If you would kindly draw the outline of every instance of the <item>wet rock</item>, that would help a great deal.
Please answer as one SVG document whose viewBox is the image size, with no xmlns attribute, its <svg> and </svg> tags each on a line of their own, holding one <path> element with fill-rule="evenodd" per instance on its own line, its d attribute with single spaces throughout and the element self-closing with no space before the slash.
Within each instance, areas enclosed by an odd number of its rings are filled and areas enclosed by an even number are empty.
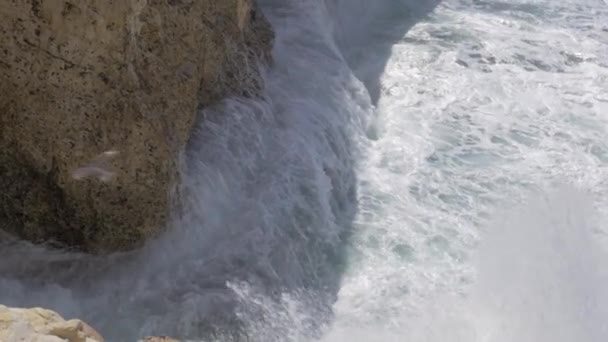
<svg viewBox="0 0 608 342">
<path fill-rule="evenodd" d="M 179 183 L 179 159 L 195 122 L 197 106 L 210 106 L 229 95 L 256 96 L 263 86 L 256 63 L 269 58 L 273 35 L 269 25 L 251 0 L 182 0 L 160 1 L 129 0 L 119 1 L 92 0 L 4 1 L 0 9 L 0 224 L 12 233 L 34 242 L 47 242 L 93 252 L 124 250 L 139 247 L 146 238 L 158 234 L 167 222 Z M 120 152 L 104 160 L 100 167 L 98 158 L 108 151 Z"/>
</svg>

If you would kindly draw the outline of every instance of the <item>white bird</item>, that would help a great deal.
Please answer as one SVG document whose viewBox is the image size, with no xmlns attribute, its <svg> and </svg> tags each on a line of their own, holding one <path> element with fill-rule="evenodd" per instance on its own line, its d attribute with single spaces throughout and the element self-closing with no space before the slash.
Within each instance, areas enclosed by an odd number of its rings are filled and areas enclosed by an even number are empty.
<svg viewBox="0 0 608 342">
<path fill-rule="evenodd" d="M 94 158 L 87 164 L 78 168 L 71 173 L 72 177 L 77 180 L 81 180 L 90 177 L 94 177 L 103 182 L 107 182 L 111 181 L 115 174 L 111 169 L 110 163 L 119 153 L 119 151 L 111 150 L 102 153 Z"/>
</svg>

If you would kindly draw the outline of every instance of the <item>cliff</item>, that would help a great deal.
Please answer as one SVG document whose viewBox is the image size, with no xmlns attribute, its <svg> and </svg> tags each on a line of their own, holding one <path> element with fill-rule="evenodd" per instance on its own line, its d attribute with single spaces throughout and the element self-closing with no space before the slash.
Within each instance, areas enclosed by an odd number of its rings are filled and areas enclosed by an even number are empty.
<svg viewBox="0 0 608 342">
<path fill-rule="evenodd" d="M 160 232 L 169 218 L 175 191 L 179 183 L 179 160 L 195 121 L 197 107 L 210 105 L 229 95 L 255 96 L 263 86 L 257 65 L 268 58 L 273 37 L 270 27 L 251 0 L 68 0 L 0 1 L 0 227 L 23 238 L 36 242 L 49 242 L 94 252 L 125 250 L 137 247 L 147 238 Z"/>
</svg>

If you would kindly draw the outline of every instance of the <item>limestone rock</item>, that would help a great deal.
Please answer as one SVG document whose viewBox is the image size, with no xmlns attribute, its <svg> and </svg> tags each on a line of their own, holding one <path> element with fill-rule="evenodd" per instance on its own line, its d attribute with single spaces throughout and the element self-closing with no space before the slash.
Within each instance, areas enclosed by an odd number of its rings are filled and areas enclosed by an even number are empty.
<svg viewBox="0 0 608 342">
<path fill-rule="evenodd" d="M 140 341 L 143 342 L 179 342 L 179 341 L 169 337 L 164 336 L 162 337 L 148 337 Z"/>
<path fill-rule="evenodd" d="M 0 304 L 0 341 L 31 342 L 103 342 L 104 340 L 99 333 L 85 323 L 79 320 L 73 320 L 65 321 L 60 315 L 53 311 L 40 308 L 25 309 L 19 308 L 9 308 Z"/>
<path fill-rule="evenodd" d="M 90 251 L 112 251 L 136 248 L 148 237 L 157 234 L 166 224 L 172 203 L 170 195 L 179 183 L 178 165 L 181 152 L 191 134 L 197 107 L 210 105 L 229 95 L 255 96 L 262 87 L 257 61 L 269 58 L 273 35 L 269 25 L 251 0 L 21 0 L 0 2 L 0 226 L 21 237 L 36 242 L 50 241 Z M 109 151 L 118 152 L 100 168 L 97 158 Z"/>
</svg>

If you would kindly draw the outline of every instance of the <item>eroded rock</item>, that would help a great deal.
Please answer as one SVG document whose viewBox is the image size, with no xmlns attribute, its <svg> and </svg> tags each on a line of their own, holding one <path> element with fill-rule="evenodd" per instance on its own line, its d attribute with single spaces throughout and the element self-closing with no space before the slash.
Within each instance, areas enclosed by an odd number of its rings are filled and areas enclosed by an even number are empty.
<svg viewBox="0 0 608 342">
<path fill-rule="evenodd" d="M 54 241 L 61 245 L 97 252 L 132 249 L 161 230 L 170 215 L 171 194 L 179 183 L 178 166 L 180 154 L 192 131 L 197 105 L 210 105 L 229 95 L 255 96 L 262 86 L 256 61 L 269 57 L 273 34 L 268 24 L 251 0 L 121 0 L 24 0 L 0 2 L 0 219 L 10 232 L 34 242 Z M 95 158 L 106 151 L 119 151 L 106 168 L 89 168 L 84 171 L 97 171 L 96 176 L 76 177 Z"/>
<path fill-rule="evenodd" d="M 180 342 L 177 340 L 169 337 L 163 336 L 161 337 L 148 337 L 140 341 L 143 342 Z"/>
<path fill-rule="evenodd" d="M 24 308 L 9 308 L 0 304 L 0 341 L 39 342 L 104 342 L 103 337 L 91 327 L 85 323 L 76 319 L 67 321 L 54 311 L 40 308 L 22 309 Z"/>
</svg>

